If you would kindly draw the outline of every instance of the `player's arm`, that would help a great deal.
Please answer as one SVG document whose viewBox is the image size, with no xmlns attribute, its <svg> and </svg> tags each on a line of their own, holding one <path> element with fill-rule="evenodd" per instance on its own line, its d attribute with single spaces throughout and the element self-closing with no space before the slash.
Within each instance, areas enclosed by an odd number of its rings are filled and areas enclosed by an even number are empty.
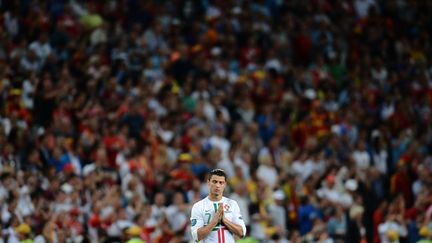
<svg viewBox="0 0 432 243">
<path fill-rule="evenodd" d="M 208 225 L 205 226 L 198 229 L 197 231 L 197 235 L 198 241 L 204 239 L 213 229 L 221 220 L 223 216 L 223 207 L 220 207 L 217 211 L 213 216 L 211 220 Z"/>
<path fill-rule="evenodd" d="M 234 201 L 233 205 L 233 212 L 234 216 L 233 221 L 230 221 L 223 217 L 222 221 L 225 226 L 227 227 L 230 232 L 239 237 L 242 238 L 246 235 L 246 228 L 242 217 L 240 211 L 238 204 Z"/>
<path fill-rule="evenodd" d="M 230 221 L 225 218 L 224 217 L 223 222 L 224 226 L 226 226 L 230 232 L 237 236 L 242 238 L 244 236 L 243 229 L 240 224 L 236 224 Z"/>
<path fill-rule="evenodd" d="M 195 204 L 192 209 L 191 216 L 191 230 L 194 241 L 199 241 L 205 238 L 220 221 L 222 216 L 222 209 L 217 211 L 211 220 L 207 225 L 204 225 L 204 220 L 203 220 L 201 215 L 200 214 L 201 208 L 196 204 Z"/>
</svg>

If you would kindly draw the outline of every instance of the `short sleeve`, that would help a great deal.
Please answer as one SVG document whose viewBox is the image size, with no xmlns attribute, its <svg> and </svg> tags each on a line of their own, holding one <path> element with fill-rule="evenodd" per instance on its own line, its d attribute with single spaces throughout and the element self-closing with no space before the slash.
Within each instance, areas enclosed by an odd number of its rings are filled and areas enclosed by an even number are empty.
<svg viewBox="0 0 432 243">
<path fill-rule="evenodd" d="M 190 224 L 191 222 L 191 231 L 192 237 L 195 242 L 198 242 L 198 237 L 197 233 L 198 229 L 204 226 L 204 221 L 202 215 L 202 205 L 199 203 L 195 203 L 192 208 L 191 213 Z"/>
<path fill-rule="evenodd" d="M 245 237 L 246 233 L 246 227 L 243 218 L 241 214 L 240 209 L 236 201 L 232 200 L 233 202 L 233 212 L 234 216 L 233 219 L 233 223 L 237 224 L 241 226 L 243 230 L 243 236 L 241 237 Z"/>
</svg>

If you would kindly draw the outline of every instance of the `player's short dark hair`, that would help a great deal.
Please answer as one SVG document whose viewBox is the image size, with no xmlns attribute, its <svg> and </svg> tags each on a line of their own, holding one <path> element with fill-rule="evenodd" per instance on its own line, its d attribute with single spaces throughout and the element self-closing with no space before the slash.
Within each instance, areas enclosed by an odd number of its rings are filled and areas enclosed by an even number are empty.
<svg viewBox="0 0 432 243">
<path fill-rule="evenodd" d="M 224 177 L 226 182 L 227 178 L 227 176 L 224 170 L 217 168 L 218 169 L 214 169 L 210 171 L 208 179 L 209 181 L 213 175 L 220 176 Z"/>
</svg>

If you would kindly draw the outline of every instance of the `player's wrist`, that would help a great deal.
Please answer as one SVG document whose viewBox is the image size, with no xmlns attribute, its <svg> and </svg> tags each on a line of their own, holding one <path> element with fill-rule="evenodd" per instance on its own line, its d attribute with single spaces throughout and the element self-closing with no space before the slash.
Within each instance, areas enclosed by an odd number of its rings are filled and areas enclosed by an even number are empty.
<svg viewBox="0 0 432 243">
<path fill-rule="evenodd" d="M 216 226 L 219 222 L 221 220 L 212 220 L 210 221 L 212 228 Z"/>
</svg>

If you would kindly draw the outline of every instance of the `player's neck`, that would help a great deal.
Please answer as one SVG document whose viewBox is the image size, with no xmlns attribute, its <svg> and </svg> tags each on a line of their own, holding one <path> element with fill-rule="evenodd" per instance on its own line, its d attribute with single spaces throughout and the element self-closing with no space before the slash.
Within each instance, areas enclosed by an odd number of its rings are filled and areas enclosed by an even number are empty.
<svg viewBox="0 0 432 243">
<path fill-rule="evenodd" d="M 222 195 L 215 195 L 209 194 L 208 199 L 209 197 L 210 202 L 211 201 L 217 202 L 222 200 Z"/>
</svg>

